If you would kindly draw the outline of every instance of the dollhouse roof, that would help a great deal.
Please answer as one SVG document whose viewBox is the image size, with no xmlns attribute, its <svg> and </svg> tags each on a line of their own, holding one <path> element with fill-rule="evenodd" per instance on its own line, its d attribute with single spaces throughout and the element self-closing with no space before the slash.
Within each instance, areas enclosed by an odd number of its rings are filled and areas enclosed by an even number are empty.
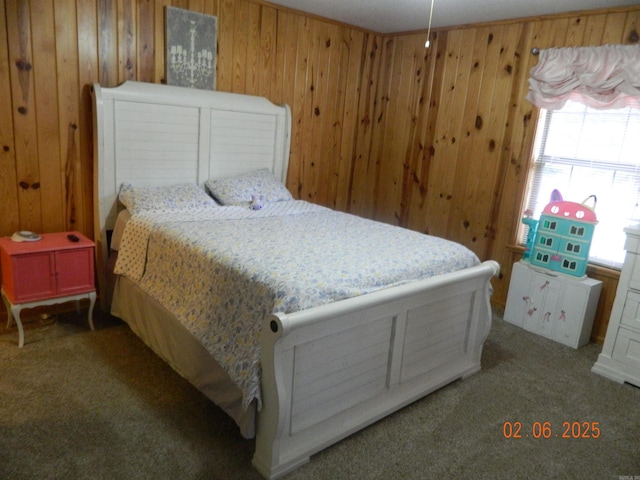
<svg viewBox="0 0 640 480">
<path fill-rule="evenodd" d="M 564 201 L 550 202 L 544 209 L 542 213 L 548 215 L 556 217 L 569 219 L 587 223 L 597 223 L 597 218 L 595 212 L 590 208 L 583 204 L 574 202 Z"/>
</svg>

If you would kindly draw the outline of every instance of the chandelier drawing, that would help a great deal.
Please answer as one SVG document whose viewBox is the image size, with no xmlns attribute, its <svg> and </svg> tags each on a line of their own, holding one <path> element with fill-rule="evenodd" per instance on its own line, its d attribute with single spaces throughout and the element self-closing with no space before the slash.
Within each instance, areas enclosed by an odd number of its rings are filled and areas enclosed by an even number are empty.
<svg viewBox="0 0 640 480">
<path fill-rule="evenodd" d="M 183 79 L 192 88 L 199 84 L 212 75 L 215 69 L 215 61 L 213 51 L 205 49 L 196 51 L 196 21 L 190 21 L 191 26 L 189 30 L 190 42 L 190 46 L 188 49 L 180 45 L 171 45 L 170 50 L 170 58 L 169 67 L 175 74 Z"/>
</svg>

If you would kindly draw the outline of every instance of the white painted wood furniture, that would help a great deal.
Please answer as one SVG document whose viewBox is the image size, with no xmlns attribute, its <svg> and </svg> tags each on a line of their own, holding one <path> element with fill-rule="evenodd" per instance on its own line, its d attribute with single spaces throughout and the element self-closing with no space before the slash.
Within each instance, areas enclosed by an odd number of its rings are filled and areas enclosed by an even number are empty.
<svg viewBox="0 0 640 480">
<path fill-rule="evenodd" d="M 490 279 L 500 271 L 497 262 L 487 261 L 480 266 L 294 313 L 265 317 L 262 329 L 262 409 L 257 413 L 255 467 L 267 478 L 278 478 L 308 461 L 311 455 L 400 408 L 453 381 L 479 371 L 481 354 L 491 324 Z M 276 106 L 263 98 L 126 81 L 122 86 L 108 89 L 94 84 L 96 171 L 96 238 L 99 244 L 99 266 L 103 267 L 107 258 L 107 232 L 112 229 L 118 209 L 117 194 L 121 182 L 143 185 L 165 185 L 190 181 L 202 184 L 210 177 L 231 175 L 262 167 L 269 168 L 285 182 L 289 155 L 290 115 L 287 106 Z M 173 359 L 172 366 L 181 373 L 180 353 L 162 351 L 160 356 Z M 162 343 L 140 329 L 134 330 L 153 348 Z"/>
<path fill-rule="evenodd" d="M 504 315 L 504 320 L 530 331 L 574 348 L 579 348 L 589 342 L 595 314 L 603 282 L 584 277 L 575 277 L 544 270 L 522 261 L 514 263 Z"/>
<path fill-rule="evenodd" d="M 626 228 L 625 232 L 627 236 L 625 244 L 626 254 L 612 310 L 602 351 L 592 369 L 593 372 L 621 383 L 627 382 L 640 387 L 640 239 L 640 228 Z"/>
</svg>

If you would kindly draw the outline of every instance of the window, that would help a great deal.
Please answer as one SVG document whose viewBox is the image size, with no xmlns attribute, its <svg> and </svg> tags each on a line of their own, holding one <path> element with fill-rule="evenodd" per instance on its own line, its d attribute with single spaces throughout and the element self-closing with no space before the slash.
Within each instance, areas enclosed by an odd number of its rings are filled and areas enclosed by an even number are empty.
<svg viewBox="0 0 640 480">
<path fill-rule="evenodd" d="M 538 252 L 536 257 L 537 261 L 541 262 L 548 263 L 549 259 L 549 255 L 548 254 L 544 254 L 540 252 Z"/>
<path fill-rule="evenodd" d="M 576 244 L 568 243 L 566 247 L 566 250 L 567 252 L 579 254 L 581 249 L 580 245 Z"/>
<path fill-rule="evenodd" d="M 545 246 L 551 247 L 553 242 L 553 238 L 548 238 L 542 235 L 540 235 L 540 237 L 539 244 Z"/>
<path fill-rule="evenodd" d="M 597 195 L 597 204 L 595 209 L 598 219 L 589 254 L 590 261 L 609 266 L 620 267 L 624 260 L 624 228 L 640 217 L 640 109 L 630 108 L 597 110 L 569 100 L 561 110 L 541 110 L 534 148 L 533 168 L 530 174 L 525 207 L 533 212 L 533 218 L 539 218 L 543 209 L 550 201 L 552 190 L 558 189 L 565 200 L 581 203 L 591 195 Z M 526 229 L 523 224 L 520 233 L 523 244 L 526 239 Z"/>
<path fill-rule="evenodd" d="M 585 233 L 584 227 L 581 227 L 571 226 L 570 231 L 571 235 L 583 237 Z"/>
</svg>

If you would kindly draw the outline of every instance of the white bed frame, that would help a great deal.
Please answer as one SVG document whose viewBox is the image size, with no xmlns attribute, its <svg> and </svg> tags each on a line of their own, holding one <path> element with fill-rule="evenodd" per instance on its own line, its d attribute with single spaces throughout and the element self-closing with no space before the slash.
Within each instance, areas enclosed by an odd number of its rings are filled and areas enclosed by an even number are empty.
<svg viewBox="0 0 640 480">
<path fill-rule="evenodd" d="M 303 311 L 265 318 L 262 331 L 262 409 L 258 413 L 254 467 L 267 478 L 278 478 L 306 462 L 315 453 L 452 381 L 471 375 L 480 369 L 481 351 L 491 326 L 490 279 L 500 271 L 497 262 L 487 261 L 477 267 L 395 287 Z M 132 82 L 111 89 L 93 85 L 95 133 L 95 236 L 98 247 L 99 286 L 106 285 L 104 267 L 108 253 L 107 234 L 113 227 L 118 209 L 117 194 L 121 182 L 157 186 L 195 181 L 202 186 L 209 177 L 233 175 L 265 166 L 286 182 L 291 122 L 289 109 L 259 97 Z M 102 307 L 108 308 L 109 299 L 101 296 Z"/>
</svg>

